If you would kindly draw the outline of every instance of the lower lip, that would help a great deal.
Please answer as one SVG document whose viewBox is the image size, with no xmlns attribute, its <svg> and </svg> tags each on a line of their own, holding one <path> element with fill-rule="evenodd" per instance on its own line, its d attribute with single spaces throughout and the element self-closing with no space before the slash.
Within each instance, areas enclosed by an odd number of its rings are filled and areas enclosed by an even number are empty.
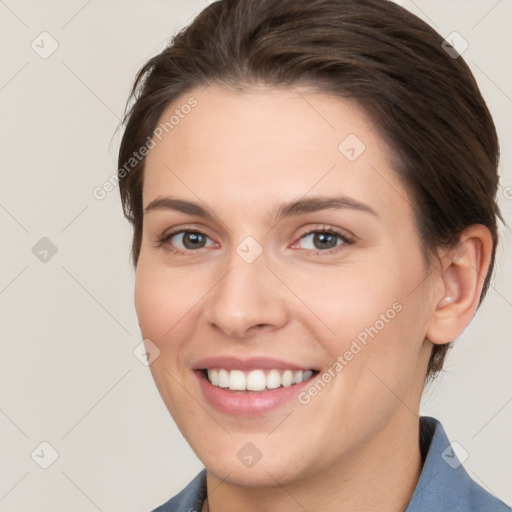
<svg viewBox="0 0 512 512">
<path fill-rule="evenodd" d="M 194 371 L 197 377 L 202 391 L 207 400 L 221 412 L 231 415 L 246 416 L 262 415 L 278 408 L 290 400 L 294 398 L 303 390 L 315 379 L 316 375 L 301 383 L 285 387 L 281 387 L 271 390 L 267 390 L 259 392 L 249 392 L 231 391 L 212 385 L 204 375 L 202 371 Z"/>
</svg>

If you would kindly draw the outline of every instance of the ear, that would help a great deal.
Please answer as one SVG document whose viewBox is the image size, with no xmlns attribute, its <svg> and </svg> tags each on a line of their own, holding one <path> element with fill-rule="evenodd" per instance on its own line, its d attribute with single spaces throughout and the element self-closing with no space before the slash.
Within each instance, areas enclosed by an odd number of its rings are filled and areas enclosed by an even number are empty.
<svg viewBox="0 0 512 512">
<path fill-rule="evenodd" d="M 439 282 L 437 297 L 435 297 L 435 307 L 427 327 L 426 338 L 435 344 L 444 344 L 452 341 L 460 335 L 470 322 L 474 315 L 478 306 L 481 293 L 490 263 L 493 245 L 492 237 L 488 228 L 478 223 L 467 228 L 459 238 L 458 245 L 440 255 L 441 267 L 439 274 L 436 278 Z"/>
</svg>

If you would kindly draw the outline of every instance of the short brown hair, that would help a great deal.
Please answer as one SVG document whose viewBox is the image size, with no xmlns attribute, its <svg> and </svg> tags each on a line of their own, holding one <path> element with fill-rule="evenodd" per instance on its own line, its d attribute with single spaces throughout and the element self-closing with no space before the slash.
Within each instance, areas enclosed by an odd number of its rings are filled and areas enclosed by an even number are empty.
<svg viewBox="0 0 512 512">
<path fill-rule="evenodd" d="M 274 88 L 308 84 L 318 91 L 353 99 L 371 116 L 395 157 L 395 170 L 409 194 L 416 213 L 416 221 L 427 263 L 439 247 L 452 247 L 464 229 L 475 223 L 486 225 L 492 234 L 493 246 L 491 261 L 480 299 L 486 295 L 492 273 L 498 239 L 497 218 L 503 221 L 497 203 L 499 145 L 494 123 L 469 67 L 452 49 L 448 53 L 442 38 L 433 28 L 405 9 L 387 0 L 222 0 L 207 6 L 189 26 L 179 32 L 162 52 L 149 60 L 138 72 L 129 100 L 134 102 L 125 115 L 125 129 L 119 151 L 118 172 L 121 198 L 125 215 L 133 225 L 132 262 L 137 265 L 142 238 L 144 158 L 127 173 L 120 170 L 152 134 L 164 109 L 177 97 L 197 87 L 214 83 L 236 90 L 263 83 Z M 440 371 L 450 344 L 434 345 L 426 377 L 431 378 Z"/>
</svg>

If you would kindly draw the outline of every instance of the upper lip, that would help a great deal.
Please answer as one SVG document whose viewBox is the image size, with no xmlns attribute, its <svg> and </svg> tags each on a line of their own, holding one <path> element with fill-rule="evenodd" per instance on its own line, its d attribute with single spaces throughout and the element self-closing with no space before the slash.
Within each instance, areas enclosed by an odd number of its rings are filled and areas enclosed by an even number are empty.
<svg viewBox="0 0 512 512">
<path fill-rule="evenodd" d="M 306 371 L 315 369 L 310 366 L 306 366 L 271 357 L 266 357 L 262 356 L 258 357 L 243 358 L 230 356 L 216 356 L 205 358 L 197 362 L 193 367 L 194 370 L 200 370 L 216 368 L 231 370 L 237 369 L 247 371 L 258 369 L 279 369 L 302 370 Z"/>
</svg>

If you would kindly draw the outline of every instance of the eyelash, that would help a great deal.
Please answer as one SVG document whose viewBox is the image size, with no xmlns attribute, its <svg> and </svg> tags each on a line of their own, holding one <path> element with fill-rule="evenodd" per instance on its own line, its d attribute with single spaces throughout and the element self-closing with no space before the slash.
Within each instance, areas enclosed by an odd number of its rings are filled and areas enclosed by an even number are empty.
<svg viewBox="0 0 512 512">
<path fill-rule="evenodd" d="M 342 243 L 332 248 L 324 250 L 320 249 L 304 249 L 308 252 L 311 253 L 315 256 L 330 255 L 343 250 L 344 246 L 354 244 L 354 239 L 333 228 L 327 227 L 323 227 L 310 230 L 302 234 L 298 239 L 298 241 L 312 234 L 318 233 L 334 235 L 341 239 Z M 159 238 L 157 241 L 156 247 L 160 247 L 166 243 L 168 250 L 174 254 L 189 256 L 193 256 L 202 248 L 195 250 L 183 250 L 173 247 L 169 242 L 173 237 L 179 234 L 194 233 L 210 238 L 206 233 L 196 229 L 184 227 L 166 234 Z"/>
</svg>

